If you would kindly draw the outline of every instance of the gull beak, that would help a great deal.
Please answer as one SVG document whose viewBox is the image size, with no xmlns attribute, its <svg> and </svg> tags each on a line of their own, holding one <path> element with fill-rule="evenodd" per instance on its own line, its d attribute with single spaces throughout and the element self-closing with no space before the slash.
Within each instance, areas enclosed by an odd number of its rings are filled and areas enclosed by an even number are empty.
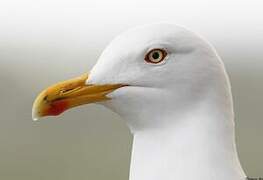
<svg viewBox="0 0 263 180">
<path fill-rule="evenodd" d="M 108 84 L 102 85 L 86 84 L 86 80 L 88 79 L 88 74 L 81 75 L 82 76 L 61 82 L 51 86 L 41 92 L 37 97 L 34 102 L 32 110 L 32 116 L 33 120 L 38 120 L 38 118 L 46 116 L 55 116 L 60 114 L 66 110 L 80 105 L 98 102 L 105 101 L 110 99 L 106 95 L 119 88 L 125 86 L 121 84 Z"/>
</svg>

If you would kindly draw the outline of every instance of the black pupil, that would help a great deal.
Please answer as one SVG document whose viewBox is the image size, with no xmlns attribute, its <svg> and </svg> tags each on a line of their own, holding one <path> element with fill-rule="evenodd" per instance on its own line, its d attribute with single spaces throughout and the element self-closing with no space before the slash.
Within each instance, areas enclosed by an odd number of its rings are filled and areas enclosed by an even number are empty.
<svg viewBox="0 0 263 180">
<path fill-rule="evenodd" d="M 159 52 L 154 52 L 152 55 L 153 59 L 158 59 L 160 56 Z"/>
</svg>

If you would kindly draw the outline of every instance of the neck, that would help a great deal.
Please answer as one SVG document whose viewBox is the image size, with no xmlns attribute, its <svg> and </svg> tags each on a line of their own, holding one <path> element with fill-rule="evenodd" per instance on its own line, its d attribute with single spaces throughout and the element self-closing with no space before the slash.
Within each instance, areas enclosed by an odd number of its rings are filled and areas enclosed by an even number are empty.
<svg viewBox="0 0 263 180">
<path fill-rule="evenodd" d="M 170 114 L 168 118 L 161 117 L 160 121 L 166 121 L 177 122 L 170 125 L 159 128 L 143 129 L 144 130 L 134 132 L 134 138 L 131 165 L 130 174 L 130 180 L 203 180 L 244 180 L 245 176 L 239 162 L 235 144 L 234 126 L 232 113 L 228 110 L 223 108 L 218 109 L 218 105 L 212 106 L 211 103 L 205 103 L 208 105 L 199 105 L 196 110 L 184 116 L 178 116 Z"/>
</svg>

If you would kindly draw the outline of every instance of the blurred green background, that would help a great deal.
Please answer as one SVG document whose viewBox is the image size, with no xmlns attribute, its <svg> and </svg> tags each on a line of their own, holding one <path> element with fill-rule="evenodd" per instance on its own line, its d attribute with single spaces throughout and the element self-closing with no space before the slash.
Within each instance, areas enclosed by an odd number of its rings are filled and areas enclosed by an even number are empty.
<svg viewBox="0 0 263 180">
<path fill-rule="evenodd" d="M 263 93 L 263 15 L 261 8 L 263 4 L 259 1 L 245 1 L 239 2 L 222 0 L 216 2 L 205 0 L 166 1 L 154 2 L 145 0 L 124 2 L 124 1 L 49 1 L 12 1 L 0 2 L 0 168 L 0 180 L 70 180 L 74 179 L 83 180 L 91 179 L 128 180 L 130 154 L 132 142 L 132 137 L 124 122 L 115 114 L 102 106 L 94 105 L 88 105 L 73 109 L 56 118 L 48 118 L 35 123 L 31 119 L 31 108 L 35 97 L 44 88 L 58 81 L 74 77 L 90 70 L 102 51 L 114 36 L 127 29 L 136 25 L 163 21 L 183 25 L 207 38 L 216 48 L 224 61 L 232 83 L 236 116 L 236 129 L 238 149 L 243 167 L 249 176 L 263 176 L 263 141 L 263 121 L 262 117 Z"/>
</svg>

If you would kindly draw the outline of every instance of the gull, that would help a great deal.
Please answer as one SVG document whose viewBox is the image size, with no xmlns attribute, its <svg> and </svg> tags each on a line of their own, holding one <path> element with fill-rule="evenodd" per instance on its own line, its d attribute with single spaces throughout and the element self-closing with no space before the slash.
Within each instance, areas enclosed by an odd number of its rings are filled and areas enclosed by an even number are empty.
<svg viewBox="0 0 263 180">
<path fill-rule="evenodd" d="M 37 97 L 33 105 L 32 115 L 35 120 L 41 117 L 58 115 L 70 108 L 90 103 L 97 103 L 107 107 L 121 116 L 125 121 L 133 136 L 133 144 L 129 180 L 245 180 L 246 176 L 240 164 L 235 141 L 235 131 L 233 106 L 230 82 L 223 63 L 216 51 L 204 38 L 182 27 L 172 24 L 158 23 L 133 28 L 116 37 L 105 49 L 90 72 L 75 78 L 55 84 L 42 91 Z"/>
</svg>

